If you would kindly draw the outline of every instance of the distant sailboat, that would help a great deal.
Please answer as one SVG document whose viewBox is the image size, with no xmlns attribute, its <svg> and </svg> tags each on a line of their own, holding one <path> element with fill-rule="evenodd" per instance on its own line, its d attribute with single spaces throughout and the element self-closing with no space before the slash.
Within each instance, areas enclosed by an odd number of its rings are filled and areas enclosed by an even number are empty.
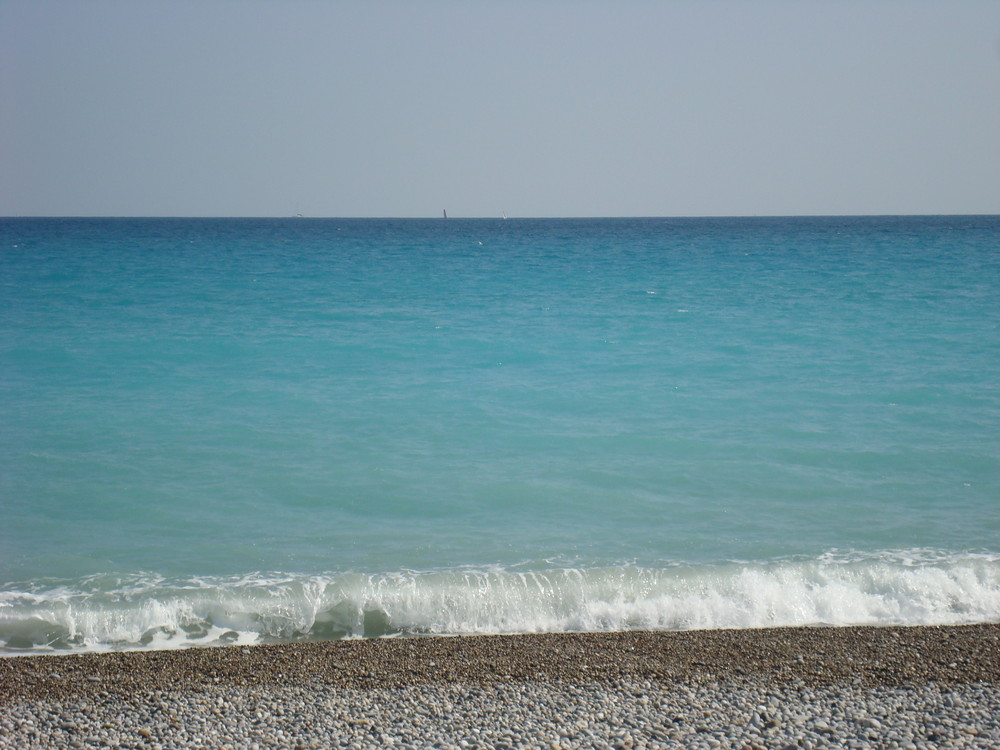
<svg viewBox="0 0 1000 750">
<path fill-rule="evenodd" d="M 502 213 L 502 217 L 505 221 L 508 218 L 505 212 Z"/>
<path fill-rule="evenodd" d="M 445 210 L 443 210 L 443 218 L 446 219 L 448 218 L 447 211 Z"/>
</svg>

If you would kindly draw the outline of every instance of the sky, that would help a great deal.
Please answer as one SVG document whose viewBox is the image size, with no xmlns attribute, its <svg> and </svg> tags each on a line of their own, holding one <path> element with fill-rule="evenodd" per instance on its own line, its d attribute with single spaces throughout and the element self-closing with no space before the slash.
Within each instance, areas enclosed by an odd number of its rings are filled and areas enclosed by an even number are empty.
<svg viewBox="0 0 1000 750">
<path fill-rule="evenodd" d="M 688 216 L 1000 213 L 1000 3 L 995 0 L 814 0 L 424 1 L 214 0 L 0 0 L 0 216 L 251 216 L 438 217 L 445 208 L 452 217 Z"/>
</svg>

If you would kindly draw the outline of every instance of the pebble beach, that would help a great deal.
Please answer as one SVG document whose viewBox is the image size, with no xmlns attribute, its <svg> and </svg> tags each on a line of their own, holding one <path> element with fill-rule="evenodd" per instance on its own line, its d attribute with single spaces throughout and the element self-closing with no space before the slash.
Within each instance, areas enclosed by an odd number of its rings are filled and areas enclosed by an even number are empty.
<svg viewBox="0 0 1000 750">
<path fill-rule="evenodd" d="M 400 748 L 547 748 L 738 748 L 1000 748 L 1000 624 L 946 627 L 860 627 L 374 639 L 262 646 L 5 658 L 0 661 L 0 748 Z"/>
</svg>

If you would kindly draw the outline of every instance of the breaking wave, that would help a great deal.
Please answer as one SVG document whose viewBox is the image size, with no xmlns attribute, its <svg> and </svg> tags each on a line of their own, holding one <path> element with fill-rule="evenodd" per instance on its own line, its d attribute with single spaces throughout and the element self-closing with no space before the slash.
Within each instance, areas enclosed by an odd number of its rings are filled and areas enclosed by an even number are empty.
<svg viewBox="0 0 1000 750">
<path fill-rule="evenodd" d="M 13 583 L 0 587 L 0 655 L 169 648 L 389 636 L 737 628 L 820 625 L 943 625 L 1000 621 L 1000 555 L 989 553 L 955 554 L 922 550 L 869 555 L 829 553 L 818 558 L 653 567 L 622 566 L 583 568 L 404 571 L 378 574 L 346 573 L 318 575 L 263 573 L 237 577 L 170 579 L 148 574 Z"/>
</svg>

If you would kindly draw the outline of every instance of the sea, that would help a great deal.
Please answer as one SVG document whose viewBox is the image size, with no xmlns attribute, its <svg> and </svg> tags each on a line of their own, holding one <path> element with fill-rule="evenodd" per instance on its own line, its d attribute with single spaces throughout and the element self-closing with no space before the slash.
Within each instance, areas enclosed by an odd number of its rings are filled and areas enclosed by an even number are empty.
<svg viewBox="0 0 1000 750">
<path fill-rule="evenodd" d="M 378 637 L 514 633 L 1000 622 L 1000 216 L 869 216 L 781 218 L 448 219 L 0 218 L 0 654 L 6 656 Z"/>
</svg>

